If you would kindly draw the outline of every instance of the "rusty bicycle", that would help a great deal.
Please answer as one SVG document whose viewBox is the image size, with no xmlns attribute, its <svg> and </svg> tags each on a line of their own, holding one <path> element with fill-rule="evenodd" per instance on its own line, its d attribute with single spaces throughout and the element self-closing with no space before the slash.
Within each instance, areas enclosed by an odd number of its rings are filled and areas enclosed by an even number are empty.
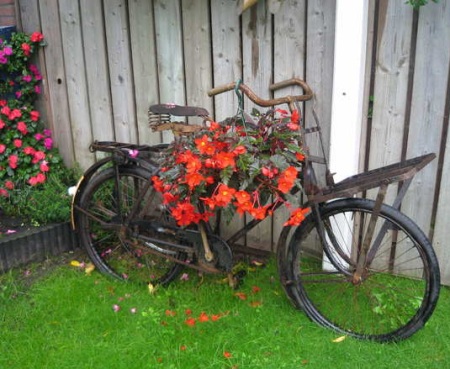
<svg viewBox="0 0 450 369">
<path fill-rule="evenodd" d="M 407 338 L 422 328 L 433 312 L 439 296 L 440 282 L 438 262 L 429 239 L 416 224 L 398 209 L 415 174 L 436 157 L 432 153 L 353 176 L 334 184 L 325 155 L 313 155 L 309 149 L 310 138 L 314 136 L 322 145 L 320 125 L 317 119 L 307 122 L 300 118 L 299 130 L 305 155 L 298 178 L 302 185 L 300 190 L 290 195 L 302 198 L 304 208 L 310 209 L 300 225 L 285 225 L 278 237 L 276 257 L 280 280 L 289 300 L 316 323 L 353 337 L 383 342 L 395 341 Z M 174 219 L 161 192 L 155 189 L 155 174 L 160 173 L 162 164 L 170 152 L 168 144 L 150 145 L 97 141 L 91 144 L 91 151 L 109 154 L 87 170 L 79 183 L 73 201 L 73 224 L 90 258 L 101 272 L 119 279 L 166 285 L 175 279 L 185 267 L 209 273 L 227 273 L 231 284 L 236 282 L 232 272 L 234 252 L 253 252 L 242 244 L 243 237 L 260 223 L 261 219 L 250 220 L 240 229 L 225 237 L 221 235 L 217 217 L 214 222 L 201 220 L 191 226 L 180 226 Z M 201 117 L 205 126 L 214 121 L 204 108 L 167 104 L 150 106 L 149 123 L 155 131 L 172 130 L 176 136 L 202 133 L 202 126 L 180 121 L 172 121 L 172 117 Z M 272 92 L 292 86 L 302 89 L 302 94 L 264 100 L 257 96 L 247 85 L 237 82 L 216 88 L 208 92 L 210 96 L 234 90 L 260 106 L 269 108 L 286 103 L 291 112 L 302 112 L 302 104 L 313 97 L 312 89 L 302 80 L 295 78 L 269 86 Z M 396 199 L 392 205 L 385 204 L 387 187 L 399 183 Z M 371 189 L 379 189 L 374 200 L 362 197 L 362 193 Z M 285 203 L 279 202 L 271 208 L 275 213 Z"/>
</svg>

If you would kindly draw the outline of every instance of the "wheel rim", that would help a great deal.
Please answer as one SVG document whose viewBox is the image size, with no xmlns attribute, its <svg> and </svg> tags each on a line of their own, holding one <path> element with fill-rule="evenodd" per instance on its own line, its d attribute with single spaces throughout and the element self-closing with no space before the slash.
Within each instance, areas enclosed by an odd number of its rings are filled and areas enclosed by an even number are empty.
<svg viewBox="0 0 450 369">
<path fill-rule="evenodd" d="M 423 315 L 429 304 L 430 287 L 429 283 L 431 278 L 427 258 L 423 249 L 409 232 L 405 232 L 404 227 L 397 222 L 387 220 L 387 229 L 381 238 L 377 252 L 369 256 L 373 259 L 370 266 L 366 268 L 359 283 L 355 283 L 353 276 L 357 261 L 358 250 L 364 236 L 370 215 L 370 209 L 347 209 L 345 214 L 341 211 L 329 212 L 324 222 L 327 235 L 333 228 L 335 236 L 332 241 L 327 236 L 328 244 L 335 245 L 329 252 L 331 258 L 324 257 L 324 252 L 320 245 L 318 233 L 312 222 L 294 237 L 291 243 L 302 244 L 298 248 L 290 246 L 298 251 L 293 258 L 294 278 L 296 285 L 297 296 L 301 301 L 306 312 L 312 319 L 321 324 L 350 335 L 384 341 L 402 338 L 411 334 L 423 325 Z M 383 216 L 376 221 L 378 232 L 386 220 Z M 342 250 L 347 254 L 342 258 Z"/>
<path fill-rule="evenodd" d="M 177 263 L 157 254 L 143 242 L 132 236 L 134 232 L 148 235 L 148 232 L 143 230 L 136 226 L 134 228 L 125 226 L 124 222 L 137 200 L 141 189 L 148 183 L 149 176 L 143 176 L 135 171 L 121 171 L 118 182 L 112 169 L 103 179 L 97 181 L 82 199 L 81 206 L 85 211 L 81 216 L 81 238 L 87 249 L 92 260 L 101 271 L 117 278 L 135 282 L 154 283 L 165 284 L 174 278 L 182 266 Z M 140 204 L 137 218 L 132 220 L 142 220 L 146 222 L 157 221 L 164 224 L 171 224 L 170 218 L 162 205 L 161 196 L 150 187 L 145 195 L 145 199 L 149 199 L 150 203 L 145 205 L 145 209 Z M 182 261 L 186 258 L 185 254 L 177 252 L 174 257 Z M 174 243 L 179 243 L 173 237 L 164 235 Z"/>
</svg>

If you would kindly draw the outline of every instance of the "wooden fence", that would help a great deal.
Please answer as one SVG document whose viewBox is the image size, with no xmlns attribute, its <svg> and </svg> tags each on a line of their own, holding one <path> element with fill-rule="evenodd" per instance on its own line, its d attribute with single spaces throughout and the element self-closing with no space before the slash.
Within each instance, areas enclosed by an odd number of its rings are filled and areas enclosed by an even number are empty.
<svg viewBox="0 0 450 369">
<path fill-rule="evenodd" d="M 241 14 L 241 2 L 229 0 L 17 0 L 19 27 L 28 32 L 42 30 L 48 44 L 40 55 L 40 65 L 45 77 L 43 107 L 62 154 L 69 166 L 76 162 L 85 168 L 97 159 L 87 151 L 92 139 L 147 143 L 154 143 L 170 140 L 169 135 L 152 134 L 147 127 L 147 110 L 150 103 L 165 102 L 203 106 L 220 119 L 234 114 L 237 107 L 234 93 L 229 93 L 210 100 L 205 93 L 212 87 L 241 79 L 263 97 L 270 98 L 269 84 L 295 76 L 306 79 L 316 93 L 315 108 L 323 125 L 325 142 L 329 142 L 333 77 L 334 35 L 336 2 L 327 0 L 260 0 L 258 4 Z M 450 189 L 445 184 L 450 175 L 450 156 L 448 130 L 450 103 L 449 71 L 450 59 L 450 0 L 440 0 L 415 11 L 401 0 L 370 0 L 365 99 L 366 103 L 361 142 L 361 170 L 378 167 L 429 152 L 436 152 L 439 158 L 418 174 L 402 206 L 403 211 L 413 217 L 431 238 L 440 259 L 444 282 L 450 283 L 450 250 L 444 241 L 450 237 L 450 227 L 447 218 L 450 208 Z M 247 241 L 272 250 L 282 223 L 276 219 L 264 221 Z M 305 118 L 310 119 L 312 102 L 305 105 Z"/>
</svg>

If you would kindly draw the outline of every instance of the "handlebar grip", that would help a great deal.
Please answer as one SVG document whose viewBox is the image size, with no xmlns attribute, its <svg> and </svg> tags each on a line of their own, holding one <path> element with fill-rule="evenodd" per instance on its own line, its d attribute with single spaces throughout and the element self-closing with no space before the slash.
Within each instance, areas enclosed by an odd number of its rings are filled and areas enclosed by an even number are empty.
<svg viewBox="0 0 450 369">
<path fill-rule="evenodd" d="M 303 90 L 303 95 L 308 96 L 309 96 L 310 99 L 313 95 L 312 89 L 310 87 L 306 82 L 298 78 L 292 78 L 290 79 L 275 83 L 269 86 L 269 90 L 273 91 L 287 87 L 296 85 L 301 87 Z"/>
<path fill-rule="evenodd" d="M 207 92 L 208 96 L 211 97 L 218 94 L 232 90 L 235 88 L 236 84 L 235 82 L 231 82 L 233 83 L 228 83 L 228 84 L 216 87 Z"/>
</svg>

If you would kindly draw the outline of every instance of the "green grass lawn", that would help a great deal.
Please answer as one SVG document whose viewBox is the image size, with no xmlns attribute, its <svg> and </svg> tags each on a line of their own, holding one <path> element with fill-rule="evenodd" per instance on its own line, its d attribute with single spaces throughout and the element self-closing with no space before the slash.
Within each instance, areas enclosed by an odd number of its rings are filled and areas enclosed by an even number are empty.
<svg viewBox="0 0 450 369">
<path fill-rule="evenodd" d="M 189 271 L 188 278 L 180 279 L 167 288 L 160 288 L 150 295 L 148 288 L 111 280 L 95 271 L 88 276 L 82 268 L 70 266 L 70 257 L 61 263 L 43 264 L 0 276 L 0 369 L 78 368 L 196 368 L 353 368 L 446 368 L 450 362 L 450 292 L 444 287 L 435 313 L 425 328 L 406 341 L 393 344 L 380 344 L 347 338 L 339 342 L 333 342 L 339 335 L 314 324 L 301 312 L 296 310 L 290 305 L 281 288 L 273 261 L 267 267 L 250 269 L 239 291 L 231 290 L 219 275 L 198 276 L 196 272 Z"/>
</svg>

